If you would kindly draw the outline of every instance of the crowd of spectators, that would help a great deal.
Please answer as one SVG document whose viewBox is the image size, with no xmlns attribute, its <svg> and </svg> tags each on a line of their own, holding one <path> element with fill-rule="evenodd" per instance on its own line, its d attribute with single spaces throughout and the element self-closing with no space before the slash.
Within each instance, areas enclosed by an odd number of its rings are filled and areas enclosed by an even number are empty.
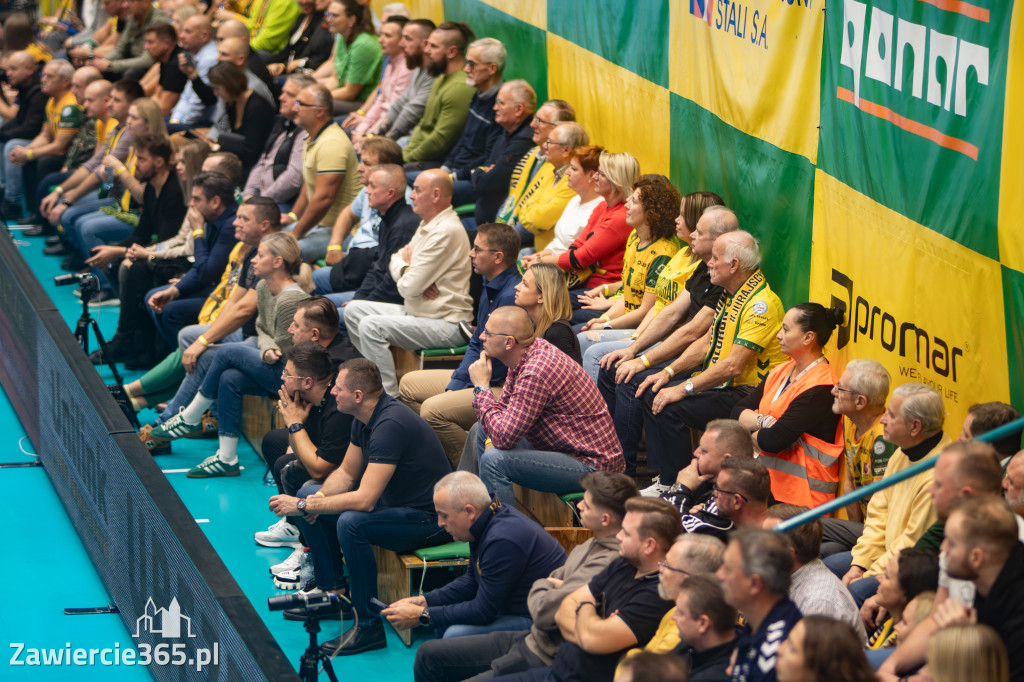
<svg viewBox="0 0 1024 682">
<path fill-rule="evenodd" d="M 120 306 L 117 333 L 92 359 L 147 371 L 125 388 L 135 408 L 157 407 L 158 418 L 138 435 L 155 456 L 183 437 L 216 435 L 217 447 L 187 472 L 188 478 L 238 477 L 245 395 L 274 398 L 282 427 L 264 435 L 261 448 L 278 488 L 268 507 L 280 519 L 253 536 L 260 545 L 294 550 L 270 571 L 277 587 L 341 595 L 324 616 L 357 623 L 323 650 L 345 656 L 387 647 L 385 620 L 398 629 L 429 625 L 438 635 L 416 652 L 415 680 L 588 680 L 1024 680 L 1024 463 L 1018 431 L 984 443 L 976 437 L 1020 418 L 1001 401 L 973 405 L 955 443 L 942 394 L 923 382 L 898 385 L 875 359 L 853 358 L 839 375 L 828 360 L 830 341 L 849 311 L 810 301 L 785 307 L 767 279 L 756 225 L 743 226 L 721 195 L 646 172 L 628 150 L 606 150 L 566 100 L 540 101 L 531 82 L 504 76 L 532 56 L 508 52 L 500 36 L 479 37 L 467 23 L 416 18 L 398 2 L 376 15 L 365 0 L 239 0 L 206 7 L 191 0 L 69 2 L 56 17 L 7 14 L 0 65 L 2 217 L 43 238 L 64 269 L 94 275 L 100 288 L 90 307 Z M 402 553 L 456 541 L 469 542 L 469 568 L 450 584 L 380 607 L 374 546 Z M 579 527 L 590 538 L 567 551 L 522 506 L 517 489 L 576 495 Z M 462 358 L 455 369 L 404 372 L 395 353 L 447 347 Z M 886 479 L 890 484 L 822 519 L 791 526 L 804 511 Z M 299 565 L 308 550 L 315 578 L 303 584 Z"/>
</svg>

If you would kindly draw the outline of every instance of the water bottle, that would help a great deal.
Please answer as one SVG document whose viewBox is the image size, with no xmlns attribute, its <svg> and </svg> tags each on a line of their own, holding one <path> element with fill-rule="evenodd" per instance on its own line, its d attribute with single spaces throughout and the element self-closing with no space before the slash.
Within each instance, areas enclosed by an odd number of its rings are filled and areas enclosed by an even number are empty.
<svg viewBox="0 0 1024 682">
<path fill-rule="evenodd" d="M 98 198 L 105 198 L 109 196 L 114 184 L 114 175 L 112 170 L 104 166 L 103 171 L 103 178 L 101 190 L 98 194 Z"/>
<path fill-rule="evenodd" d="M 310 589 L 315 583 L 313 563 L 310 551 L 307 546 L 300 558 L 299 571 L 299 590 L 305 590 Z"/>
</svg>

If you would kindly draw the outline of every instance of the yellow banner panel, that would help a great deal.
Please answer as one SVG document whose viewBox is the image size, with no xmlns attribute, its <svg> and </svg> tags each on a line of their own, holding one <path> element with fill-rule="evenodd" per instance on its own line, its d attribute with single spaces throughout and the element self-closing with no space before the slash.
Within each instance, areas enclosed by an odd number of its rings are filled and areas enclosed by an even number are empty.
<svg viewBox="0 0 1024 682">
<path fill-rule="evenodd" d="M 411 17 L 414 19 L 419 18 L 424 18 L 432 20 L 436 24 L 440 24 L 445 20 L 444 15 L 443 0 L 402 0 L 402 4 L 405 4 L 410 10 Z M 371 6 L 378 17 L 383 18 L 383 8 L 395 0 L 371 0 Z"/>
<path fill-rule="evenodd" d="M 669 83 L 672 91 L 714 113 L 727 123 L 748 134 L 765 140 L 787 151 L 804 156 L 815 164 L 818 143 L 819 99 L 824 24 L 822 0 L 750 0 L 670 0 Z"/>
<path fill-rule="evenodd" d="M 669 91 L 564 39 L 548 33 L 548 91 L 550 99 L 564 99 L 576 109 L 577 119 L 588 131 L 592 144 L 598 144 L 613 152 L 629 152 L 638 159 L 642 173 L 659 173 L 668 176 L 670 169 L 670 112 Z"/>
<path fill-rule="evenodd" d="M 483 3 L 489 5 L 514 17 L 543 30 L 547 30 L 547 0 L 479 0 Z M 500 39 L 502 36 L 494 36 Z"/>
<path fill-rule="evenodd" d="M 1024 194 L 1021 190 L 1024 185 L 1024 165 L 1020 162 L 1024 153 L 1024 128 L 1020 123 L 1024 115 L 1024 17 L 1024 6 L 1017 2 L 1014 9 L 1010 33 L 1010 57 L 1007 61 L 1003 138 L 998 220 L 1000 262 L 1009 267 L 1024 273 Z"/>
<path fill-rule="evenodd" d="M 874 358 L 891 372 L 893 387 L 910 382 L 923 382 L 941 391 L 947 411 L 945 432 L 956 437 L 969 406 L 977 402 L 1009 401 L 1002 280 L 1000 265 L 892 211 L 820 171 L 816 171 L 810 291 L 812 300 L 826 305 L 841 302 L 847 306 L 847 322 L 837 330 L 825 351 L 839 372 L 851 358 Z"/>
</svg>

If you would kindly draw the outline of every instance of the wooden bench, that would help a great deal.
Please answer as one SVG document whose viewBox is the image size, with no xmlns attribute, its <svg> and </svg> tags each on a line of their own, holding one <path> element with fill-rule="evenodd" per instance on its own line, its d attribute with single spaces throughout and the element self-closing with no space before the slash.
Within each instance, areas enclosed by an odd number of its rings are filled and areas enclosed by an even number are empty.
<svg viewBox="0 0 1024 682">
<path fill-rule="evenodd" d="M 422 349 L 414 351 L 395 347 L 390 348 L 395 365 L 397 377 L 399 381 L 407 372 L 426 369 L 428 363 L 439 370 L 447 368 L 456 369 L 463 359 L 468 346 L 464 345 L 455 347 L 444 348 Z"/>
<path fill-rule="evenodd" d="M 468 558 L 462 557 L 442 558 L 425 561 L 414 554 L 400 554 L 375 546 L 373 550 L 378 564 L 378 593 L 381 600 L 389 604 L 401 599 L 420 594 L 421 590 L 425 592 L 442 586 L 453 580 L 462 574 L 468 565 Z M 395 630 L 406 646 L 411 646 L 412 630 Z M 451 543 L 464 545 L 467 543 Z"/>
<path fill-rule="evenodd" d="M 565 495 L 561 496 L 553 493 L 546 493 L 530 489 L 514 484 L 515 495 L 518 509 L 544 527 L 567 527 L 576 525 L 576 517 L 575 504 L 583 493 Z"/>
</svg>

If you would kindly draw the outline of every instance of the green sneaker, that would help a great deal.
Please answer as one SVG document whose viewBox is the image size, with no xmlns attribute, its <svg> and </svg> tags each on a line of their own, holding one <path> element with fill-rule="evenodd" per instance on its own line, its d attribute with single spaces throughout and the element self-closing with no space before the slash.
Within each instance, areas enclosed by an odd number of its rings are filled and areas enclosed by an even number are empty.
<svg viewBox="0 0 1024 682">
<path fill-rule="evenodd" d="M 178 413 L 161 425 L 153 427 L 151 435 L 156 438 L 168 440 L 174 440 L 203 430 L 203 424 L 190 424 L 185 421 L 183 415 L 184 408 L 181 408 Z"/>
<path fill-rule="evenodd" d="M 207 478 L 223 476 L 228 477 L 240 476 L 240 465 L 237 463 L 233 464 L 229 464 L 222 462 L 216 453 L 204 460 L 198 465 L 189 470 L 186 474 L 188 478 Z"/>
</svg>

